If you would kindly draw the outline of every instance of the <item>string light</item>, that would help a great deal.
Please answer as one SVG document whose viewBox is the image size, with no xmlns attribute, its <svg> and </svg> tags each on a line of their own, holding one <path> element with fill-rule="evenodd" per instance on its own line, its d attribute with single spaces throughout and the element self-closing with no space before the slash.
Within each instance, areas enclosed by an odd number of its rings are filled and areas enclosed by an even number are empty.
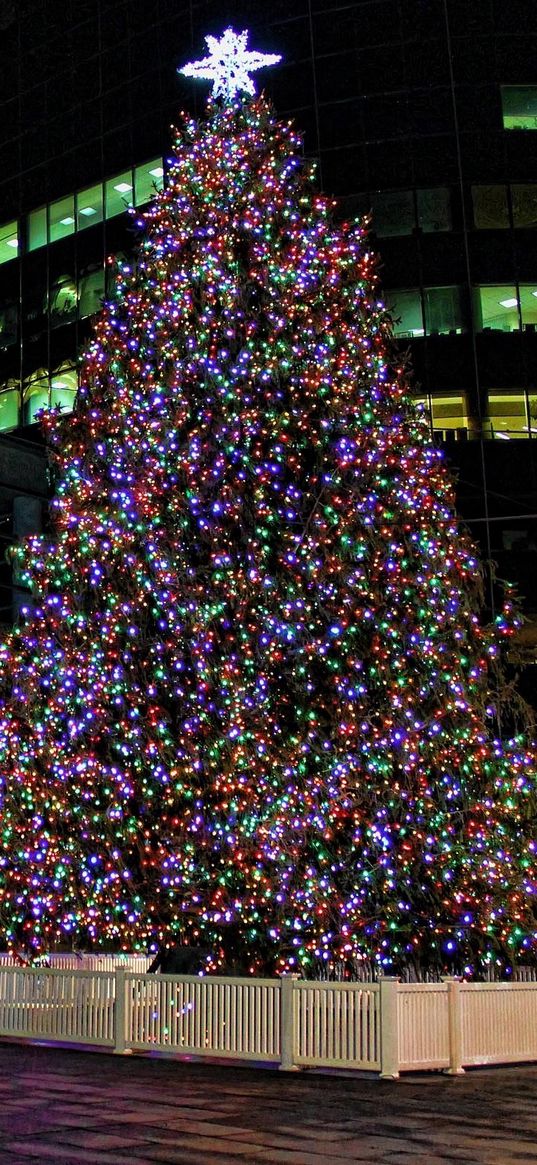
<svg viewBox="0 0 537 1165">
<path fill-rule="evenodd" d="M 388 971 L 410 964 L 471 970 L 491 959 L 510 963 L 535 951 L 535 757 L 521 736 L 501 743 L 494 731 L 501 649 L 518 625 L 511 595 L 493 629 L 481 625 L 482 576 L 473 545 L 456 522 L 452 481 L 412 405 L 404 367 L 397 361 L 365 224 L 334 225 L 332 200 L 314 193 L 314 176 L 293 126 L 276 120 L 264 99 L 211 104 L 205 121 L 184 117 L 170 162 L 168 185 L 138 222 L 144 234 L 134 266 L 123 266 L 84 359 L 80 393 L 72 418 L 44 415 L 57 483 L 50 536 L 34 536 L 11 553 L 33 593 L 28 611 L 0 648 L 0 749 L 2 781 L 0 923 L 9 946 L 39 952 L 63 942 L 136 949 L 161 941 L 199 943 L 256 971 L 300 968 L 310 975 L 334 959 L 369 959 Z"/>
</svg>

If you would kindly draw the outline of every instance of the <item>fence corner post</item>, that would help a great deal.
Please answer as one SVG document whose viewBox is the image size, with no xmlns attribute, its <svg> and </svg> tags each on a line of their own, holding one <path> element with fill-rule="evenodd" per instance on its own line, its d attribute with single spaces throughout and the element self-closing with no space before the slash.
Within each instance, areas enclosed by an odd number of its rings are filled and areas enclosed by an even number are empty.
<svg viewBox="0 0 537 1165">
<path fill-rule="evenodd" d="M 398 1003 L 398 992 L 399 978 L 395 976 L 383 976 L 380 981 L 380 1079 L 397 1079 L 399 1075 Z"/>
<path fill-rule="evenodd" d="M 461 985 L 458 979 L 445 977 L 443 980 L 447 986 L 448 1020 L 449 1054 L 449 1067 L 443 1070 L 445 1074 L 456 1076 L 463 1075 L 464 1071 L 462 1064 L 462 1030 L 460 989 Z"/>
<path fill-rule="evenodd" d="M 115 980 L 115 991 L 113 1021 L 114 1046 L 113 1050 L 114 1054 L 124 1054 L 126 1050 L 126 973 L 124 968 L 116 967 L 114 974 Z"/>
<path fill-rule="evenodd" d="M 294 973 L 281 973 L 280 978 L 281 983 L 280 990 L 280 1060 L 279 1071 L 299 1071 L 299 1066 L 294 1063 L 296 1045 L 294 1015 L 294 1003 L 293 994 L 294 982 L 300 977 Z"/>
</svg>

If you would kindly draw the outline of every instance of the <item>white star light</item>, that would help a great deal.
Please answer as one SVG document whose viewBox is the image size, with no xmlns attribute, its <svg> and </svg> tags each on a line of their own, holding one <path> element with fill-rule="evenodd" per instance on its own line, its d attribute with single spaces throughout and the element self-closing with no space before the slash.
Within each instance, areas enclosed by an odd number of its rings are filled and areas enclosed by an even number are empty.
<svg viewBox="0 0 537 1165">
<path fill-rule="evenodd" d="M 280 55 L 251 52 L 246 49 L 248 30 L 236 34 L 232 28 L 227 28 L 220 39 L 209 35 L 205 39 L 209 52 L 207 56 L 200 61 L 189 63 L 179 70 L 184 76 L 213 81 L 212 97 L 221 97 L 226 102 L 232 102 L 240 91 L 255 95 L 255 85 L 249 74 L 261 68 L 278 63 L 281 59 Z"/>
</svg>

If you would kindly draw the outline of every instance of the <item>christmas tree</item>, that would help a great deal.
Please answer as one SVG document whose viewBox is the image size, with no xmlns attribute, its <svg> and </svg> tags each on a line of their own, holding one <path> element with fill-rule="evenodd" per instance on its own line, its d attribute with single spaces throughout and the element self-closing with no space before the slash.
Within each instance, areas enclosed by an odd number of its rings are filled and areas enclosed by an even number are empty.
<svg viewBox="0 0 537 1165">
<path fill-rule="evenodd" d="M 521 736 L 499 741 L 498 708 L 506 691 L 498 659 L 517 622 L 509 601 L 493 627 L 483 625 L 482 567 L 455 514 L 453 483 L 411 402 L 406 372 L 396 352 L 364 224 L 336 222 L 332 200 L 315 193 L 314 176 L 292 124 L 278 122 L 265 98 L 254 98 L 249 72 L 267 62 L 229 29 L 188 72 L 216 81 L 205 119 L 182 118 L 165 188 L 145 215 L 137 262 L 121 269 L 85 357 L 79 396 L 72 418 L 44 417 L 57 479 L 49 536 L 33 538 L 12 552 L 32 592 L 32 603 L 1 649 L 0 749 L 2 782 L 0 925 L 7 944 L 38 952 L 66 941 L 130 949 L 163 942 L 206 945 L 220 958 L 238 957 L 252 971 L 298 968 L 311 975 L 333 959 L 371 959 L 388 971 L 407 966 L 473 970 L 491 959 L 509 965 L 535 951 L 535 757 Z"/>
</svg>

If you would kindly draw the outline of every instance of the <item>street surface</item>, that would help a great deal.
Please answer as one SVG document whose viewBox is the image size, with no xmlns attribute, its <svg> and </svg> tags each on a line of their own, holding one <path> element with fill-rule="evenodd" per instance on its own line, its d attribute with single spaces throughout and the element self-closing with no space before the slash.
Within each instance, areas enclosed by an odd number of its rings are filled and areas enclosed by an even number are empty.
<svg viewBox="0 0 537 1165">
<path fill-rule="evenodd" d="M 372 1165 L 537 1165 L 537 1066 L 473 1071 L 458 1079 L 436 1075 L 404 1076 L 397 1082 L 308 1072 L 288 1074 L 260 1069 L 208 1065 L 154 1057 L 115 1057 L 107 1054 L 0 1043 L 0 1160 L 8 1165 L 84 1165 L 144 1165 L 161 1162 L 183 1165 L 347 1165 L 351 1162 Z"/>
</svg>

